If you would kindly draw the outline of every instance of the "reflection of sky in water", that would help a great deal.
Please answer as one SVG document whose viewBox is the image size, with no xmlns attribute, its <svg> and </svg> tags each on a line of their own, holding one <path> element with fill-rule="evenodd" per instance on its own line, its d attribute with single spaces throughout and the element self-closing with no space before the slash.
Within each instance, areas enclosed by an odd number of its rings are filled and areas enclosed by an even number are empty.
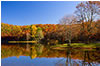
<svg viewBox="0 0 100 66">
<path fill-rule="evenodd" d="M 46 57 L 40 58 L 36 58 L 32 59 L 28 56 L 21 56 L 18 58 L 14 56 L 13 57 L 9 57 L 1 60 L 2 62 L 2 66 L 56 66 L 56 63 L 63 59 L 63 61 L 61 61 L 61 65 L 62 64 L 65 66 L 66 59 L 64 58 L 44 58 Z"/>
<path fill-rule="evenodd" d="M 59 58 L 44 58 L 46 57 L 38 58 L 39 57 L 32 59 L 28 56 L 21 56 L 18 58 L 14 56 L 13 57 L 9 57 L 7 58 L 1 59 L 2 63 L 2 66 L 66 66 L 66 58 L 61 57 Z M 77 65 L 78 64 L 82 66 L 82 60 L 78 60 L 77 58 L 77 60 L 73 59 L 71 59 L 72 66 L 76 66 L 74 65 L 76 64 Z M 71 66 L 70 63 L 70 62 L 68 64 L 68 66 Z M 70 60 L 68 57 L 68 61 L 70 61 Z M 96 66 L 100 66 L 98 65 L 93 65 Z"/>
</svg>

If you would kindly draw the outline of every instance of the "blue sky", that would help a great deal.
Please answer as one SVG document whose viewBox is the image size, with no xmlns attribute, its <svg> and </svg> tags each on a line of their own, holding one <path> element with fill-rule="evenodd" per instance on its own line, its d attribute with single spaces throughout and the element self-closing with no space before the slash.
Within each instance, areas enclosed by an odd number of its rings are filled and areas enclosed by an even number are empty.
<svg viewBox="0 0 100 66">
<path fill-rule="evenodd" d="M 76 9 L 76 5 L 80 3 L 80 1 L 2 1 L 1 4 L 1 22 L 10 24 L 19 25 L 23 25 L 38 24 L 55 24 L 59 23 L 59 21 L 63 16 L 73 14 Z"/>
</svg>

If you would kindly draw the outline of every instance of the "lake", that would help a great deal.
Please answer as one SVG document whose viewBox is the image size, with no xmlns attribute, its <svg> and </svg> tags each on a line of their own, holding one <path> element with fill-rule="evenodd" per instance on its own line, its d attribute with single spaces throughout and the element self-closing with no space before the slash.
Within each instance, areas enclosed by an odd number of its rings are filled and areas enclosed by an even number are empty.
<svg viewBox="0 0 100 66">
<path fill-rule="evenodd" d="M 32 44 L 12 44 L 6 45 L 8 44 L 2 44 L 1 47 L 1 65 L 4 66 L 100 66 L 100 48 L 94 49 L 74 49 L 70 48 L 58 49 L 54 49 L 49 46 L 45 46 L 41 44 L 34 44 L 36 45 Z"/>
</svg>

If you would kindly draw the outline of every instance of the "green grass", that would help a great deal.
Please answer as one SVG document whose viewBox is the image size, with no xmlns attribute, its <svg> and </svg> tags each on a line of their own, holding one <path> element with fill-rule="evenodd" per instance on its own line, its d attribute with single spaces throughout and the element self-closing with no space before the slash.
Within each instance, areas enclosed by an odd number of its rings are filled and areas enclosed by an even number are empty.
<svg viewBox="0 0 100 66">
<path fill-rule="evenodd" d="M 35 41 L 8 41 L 8 43 L 38 43 Z"/>
<path fill-rule="evenodd" d="M 70 46 L 73 48 L 95 48 L 100 47 L 100 43 L 92 43 L 88 44 L 82 43 L 72 43 Z M 57 47 L 63 47 L 64 48 L 69 47 L 68 44 L 59 44 L 61 45 L 57 45 L 51 46 L 52 48 Z"/>
</svg>

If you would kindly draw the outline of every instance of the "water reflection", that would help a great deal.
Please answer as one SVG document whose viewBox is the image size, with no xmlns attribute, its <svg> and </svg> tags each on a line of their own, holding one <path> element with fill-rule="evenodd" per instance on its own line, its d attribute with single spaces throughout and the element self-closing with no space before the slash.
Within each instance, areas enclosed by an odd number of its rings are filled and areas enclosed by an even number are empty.
<svg viewBox="0 0 100 66">
<path fill-rule="evenodd" d="M 65 48 L 65 50 L 56 50 L 49 47 L 51 46 L 45 46 L 41 44 L 34 44 L 36 45 L 31 44 L 27 44 L 21 45 L 23 44 L 11 45 L 3 45 L 2 43 L 1 50 L 1 55 L 2 61 L 1 59 L 2 63 L 1 62 L 2 66 L 24 66 L 22 65 L 27 66 L 34 66 L 32 65 L 38 66 L 42 66 L 40 65 L 45 66 L 99 66 L 100 64 L 100 49 L 96 50 L 98 49 L 88 49 L 90 50 L 82 49 L 77 49 Z"/>
</svg>

